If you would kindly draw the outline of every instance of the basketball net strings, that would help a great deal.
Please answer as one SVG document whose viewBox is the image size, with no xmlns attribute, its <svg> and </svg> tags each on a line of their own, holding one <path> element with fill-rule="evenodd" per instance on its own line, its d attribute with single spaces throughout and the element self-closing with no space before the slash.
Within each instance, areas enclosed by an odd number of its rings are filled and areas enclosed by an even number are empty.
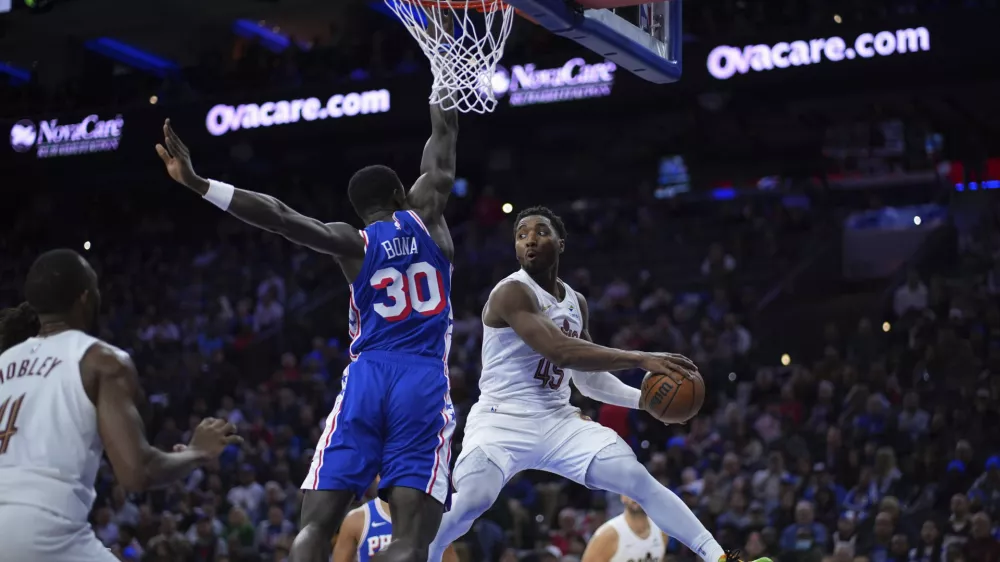
<svg viewBox="0 0 1000 562">
<path fill-rule="evenodd" d="M 497 106 L 492 81 L 506 41 L 512 28 L 514 8 L 497 0 L 454 2 L 440 1 L 428 6 L 409 3 L 405 0 L 384 0 L 404 24 L 429 61 L 434 79 L 428 103 L 440 105 L 443 110 L 456 109 L 461 112 L 490 113 Z M 443 19 L 446 14 L 451 14 L 458 37 L 450 36 L 443 31 Z M 485 7 L 485 12 L 479 13 L 474 6 Z M 476 19 L 483 20 L 478 26 Z"/>
</svg>

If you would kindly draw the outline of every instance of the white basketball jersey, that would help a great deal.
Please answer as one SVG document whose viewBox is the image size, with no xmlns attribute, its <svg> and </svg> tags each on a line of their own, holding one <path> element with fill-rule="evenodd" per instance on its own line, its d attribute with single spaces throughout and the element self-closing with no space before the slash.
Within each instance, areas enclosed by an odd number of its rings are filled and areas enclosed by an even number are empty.
<svg viewBox="0 0 1000 562">
<path fill-rule="evenodd" d="M 623 514 L 608 521 L 595 532 L 595 536 L 610 527 L 616 530 L 618 537 L 618 543 L 617 550 L 609 562 L 659 562 L 664 555 L 666 546 L 661 530 L 649 519 L 650 530 L 647 538 L 640 538 L 629 526 Z"/>
<path fill-rule="evenodd" d="M 527 344 L 510 328 L 494 328 L 484 325 L 482 352 L 483 369 L 480 384 L 481 395 L 480 402 L 497 403 L 512 402 L 518 406 L 548 408 L 568 405 L 571 393 L 570 385 L 571 373 L 551 364 Z M 520 282 L 527 286 L 533 293 L 541 310 L 569 337 L 579 337 L 583 329 L 582 317 L 577 293 L 564 282 L 565 297 L 561 301 L 541 287 L 523 270 L 519 270 L 500 282 L 497 287 L 509 282 Z"/>
<path fill-rule="evenodd" d="M 40 338 L 31 338 L 0 355 L 0 504 L 29 505 L 46 509 L 73 520 L 85 522 L 95 498 L 94 485 L 104 447 L 98 433 L 96 409 L 84 390 L 79 364 L 86 351 L 99 340 L 81 332 L 71 330 Z"/>
</svg>

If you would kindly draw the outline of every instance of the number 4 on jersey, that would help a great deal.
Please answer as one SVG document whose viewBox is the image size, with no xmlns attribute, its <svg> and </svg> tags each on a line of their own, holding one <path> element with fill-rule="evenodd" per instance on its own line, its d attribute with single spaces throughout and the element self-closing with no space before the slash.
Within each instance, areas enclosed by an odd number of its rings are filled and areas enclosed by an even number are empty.
<svg viewBox="0 0 1000 562">
<path fill-rule="evenodd" d="M 396 322 L 407 318 L 413 310 L 424 316 L 432 316 L 442 312 L 447 302 L 444 296 L 444 285 L 441 273 L 427 262 L 412 263 L 404 273 L 393 267 L 381 268 L 373 274 L 369 284 L 374 288 L 380 290 L 384 289 L 387 297 L 391 300 L 391 304 L 376 303 L 373 307 L 375 312 L 390 322 Z"/>
<path fill-rule="evenodd" d="M 553 390 L 559 389 L 564 378 L 564 370 L 551 364 L 550 362 L 543 358 L 539 360 L 534 378 L 541 381 L 541 388 L 547 387 Z"/>
<path fill-rule="evenodd" d="M 24 393 L 15 400 L 9 396 L 0 406 L 0 455 L 6 453 L 11 439 L 18 431 L 16 424 L 18 415 L 25 397 Z"/>
</svg>

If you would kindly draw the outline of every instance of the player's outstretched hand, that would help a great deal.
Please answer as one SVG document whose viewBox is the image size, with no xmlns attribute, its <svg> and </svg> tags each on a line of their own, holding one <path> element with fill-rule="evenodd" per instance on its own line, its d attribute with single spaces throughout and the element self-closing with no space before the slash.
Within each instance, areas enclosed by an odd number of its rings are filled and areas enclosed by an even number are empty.
<svg viewBox="0 0 1000 562">
<path fill-rule="evenodd" d="M 656 373 L 675 373 L 692 380 L 699 377 L 698 369 L 694 362 L 682 355 L 670 353 L 644 353 L 641 368 L 649 372 Z"/>
<path fill-rule="evenodd" d="M 242 443 L 243 439 L 236 434 L 236 426 L 223 420 L 214 418 L 206 418 L 195 429 L 188 448 L 200 451 L 210 458 L 218 457 L 227 446 Z M 179 449 L 175 445 L 175 450 Z"/>
<path fill-rule="evenodd" d="M 190 188 L 194 188 L 201 180 L 194 170 L 191 161 L 189 150 L 172 128 L 170 121 L 168 118 L 163 125 L 164 143 L 155 145 L 156 151 L 164 163 L 171 178 L 180 183 Z"/>
</svg>

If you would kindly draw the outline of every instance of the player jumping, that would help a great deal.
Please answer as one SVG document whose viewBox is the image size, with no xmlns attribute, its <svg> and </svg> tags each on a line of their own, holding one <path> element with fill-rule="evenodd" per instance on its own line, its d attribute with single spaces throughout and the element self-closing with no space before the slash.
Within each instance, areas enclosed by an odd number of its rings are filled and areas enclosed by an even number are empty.
<svg viewBox="0 0 1000 562">
<path fill-rule="evenodd" d="M 546 470 L 593 489 L 612 491 L 635 499 L 657 526 L 709 562 L 738 562 L 738 552 L 725 552 L 683 501 L 649 474 L 626 443 L 613 430 L 580 417 L 579 409 L 570 405 L 570 378 L 584 395 L 601 402 L 638 409 L 641 393 L 606 371 L 638 368 L 657 373 L 675 372 L 691 378 L 697 368 L 683 356 L 617 350 L 593 344 L 589 334 L 587 301 L 558 278 L 559 255 L 564 251 L 566 232 L 562 220 L 546 207 L 533 207 L 520 212 L 514 225 L 515 250 L 521 269 L 501 281 L 492 291 L 482 313 L 483 327 L 481 395 L 469 414 L 461 453 L 456 463 L 454 481 L 456 490 L 451 511 L 446 514 L 430 551 L 430 562 L 440 562 L 443 548 L 467 532 L 476 518 L 490 507 L 507 481 L 515 474 L 527 469 Z"/>
<path fill-rule="evenodd" d="M 135 367 L 127 353 L 87 334 L 95 329 L 101 300 L 95 272 L 78 253 L 66 249 L 47 252 L 38 257 L 28 272 L 24 290 L 28 302 L 0 313 L 0 450 L 0 525 L 4 560 L 50 562 L 117 562 L 117 558 L 101 544 L 87 520 L 96 496 L 94 486 L 103 453 L 107 453 L 117 480 L 128 490 L 138 492 L 168 484 L 215 459 L 227 445 L 241 442 L 232 424 L 209 418 L 195 428 L 191 442 L 182 452 L 168 453 L 149 446 L 137 407 L 141 392 Z"/>
<path fill-rule="evenodd" d="M 388 499 L 396 518 L 392 545 L 379 555 L 385 561 L 423 560 L 438 528 L 449 495 L 450 445 L 455 423 L 446 370 L 453 322 L 450 300 L 453 244 L 443 213 L 455 180 L 457 113 L 431 105 L 432 134 L 423 151 L 420 177 L 407 193 L 394 171 L 384 166 L 369 166 L 355 173 L 348 185 L 349 200 L 366 227 L 361 231 L 346 223 L 324 223 L 296 212 L 274 197 L 199 177 L 192 168 L 189 152 L 168 123 L 164 125 L 165 144 L 155 147 L 171 177 L 244 222 L 281 235 L 295 243 L 333 257 L 339 264 L 350 286 L 350 351 L 353 361 L 342 377 L 343 389 L 330 413 L 310 470 L 302 486 L 305 491 L 300 530 L 291 548 L 291 562 L 328 562 L 331 542 L 353 499 L 361 496 L 380 471 L 380 495 Z"/>
</svg>

